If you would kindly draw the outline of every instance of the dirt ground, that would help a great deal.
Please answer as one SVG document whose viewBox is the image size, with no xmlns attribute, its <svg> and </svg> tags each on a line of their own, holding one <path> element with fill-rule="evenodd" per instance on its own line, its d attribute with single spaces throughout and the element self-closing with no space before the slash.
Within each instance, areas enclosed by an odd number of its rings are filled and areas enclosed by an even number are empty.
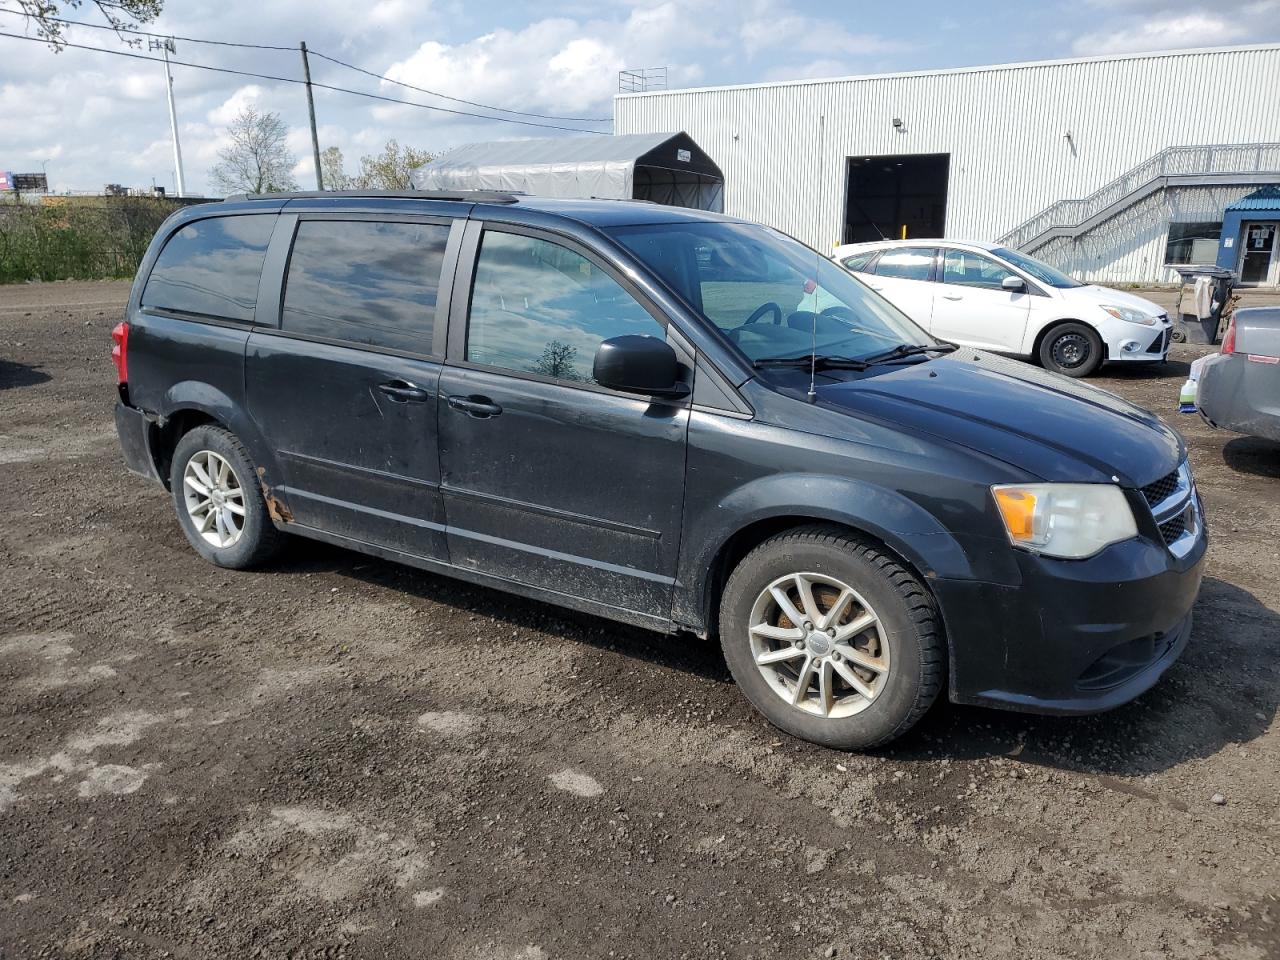
<svg viewBox="0 0 1280 960">
<path fill-rule="evenodd" d="M 380 957 L 449 958 L 975 957 L 1280 958 L 1280 446 L 1218 433 L 1175 409 L 1188 361 L 1207 348 L 1178 347 L 1166 369 L 1110 370 L 1097 382 L 1162 414 L 1188 437 L 1213 542 L 1192 642 L 1181 662 L 1144 698 L 1107 716 L 1048 720 L 940 704 L 904 742 L 874 755 L 838 754 L 778 735 L 738 696 L 714 643 L 649 634 L 301 540 L 272 570 L 232 574 L 207 565 L 186 545 L 164 492 L 124 472 L 113 433 L 109 334 L 128 292 L 125 283 L 72 283 L 0 287 L 0 957 Z"/>
</svg>

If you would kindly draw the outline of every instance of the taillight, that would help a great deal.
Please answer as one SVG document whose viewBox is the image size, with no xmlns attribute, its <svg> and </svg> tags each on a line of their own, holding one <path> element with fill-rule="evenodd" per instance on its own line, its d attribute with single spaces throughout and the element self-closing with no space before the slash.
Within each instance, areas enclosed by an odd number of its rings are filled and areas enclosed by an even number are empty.
<svg viewBox="0 0 1280 960">
<path fill-rule="evenodd" d="M 1231 354 L 1235 352 L 1236 332 L 1235 318 L 1234 314 L 1229 321 L 1222 343 L 1220 351 L 1223 354 Z"/>
<path fill-rule="evenodd" d="M 117 379 L 119 385 L 127 384 L 128 379 L 127 356 L 127 350 L 129 327 L 128 322 L 120 322 L 113 329 L 111 334 L 113 342 L 111 357 L 117 371 Z"/>
</svg>

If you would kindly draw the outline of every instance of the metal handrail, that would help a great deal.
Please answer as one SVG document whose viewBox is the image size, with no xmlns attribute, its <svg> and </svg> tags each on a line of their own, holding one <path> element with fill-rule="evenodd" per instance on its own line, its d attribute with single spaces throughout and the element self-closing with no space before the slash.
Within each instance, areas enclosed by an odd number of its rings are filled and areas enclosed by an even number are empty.
<svg viewBox="0 0 1280 960">
<path fill-rule="evenodd" d="M 1058 200 L 999 238 L 1001 245 L 1019 247 L 1052 229 L 1077 227 L 1127 196 L 1164 177 L 1196 175 L 1280 172 L 1280 143 L 1255 143 L 1251 144 L 1222 144 L 1168 147 L 1083 198 Z"/>
</svg>

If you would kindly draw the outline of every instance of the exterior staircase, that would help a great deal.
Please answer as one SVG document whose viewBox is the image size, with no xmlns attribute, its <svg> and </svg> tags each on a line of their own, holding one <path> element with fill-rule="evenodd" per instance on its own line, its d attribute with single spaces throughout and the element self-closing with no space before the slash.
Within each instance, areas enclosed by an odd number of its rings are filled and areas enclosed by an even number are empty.
<svg viewBox="0 0 1280 960">
<path fill-rule="evenodd" d="M 1047 207 L 1000 238 L 1001 245 L 1032 253 L 1056 238 L 1075 239 L 1152 194 L 1170 187 L 1195 186 L 1229 186 L 1280 182 L 1280 142 L 1249 144 L 1186 146 L 1169 147 L 1116 178 L 1085 198 L 1061 200 Z"/>
</svg>

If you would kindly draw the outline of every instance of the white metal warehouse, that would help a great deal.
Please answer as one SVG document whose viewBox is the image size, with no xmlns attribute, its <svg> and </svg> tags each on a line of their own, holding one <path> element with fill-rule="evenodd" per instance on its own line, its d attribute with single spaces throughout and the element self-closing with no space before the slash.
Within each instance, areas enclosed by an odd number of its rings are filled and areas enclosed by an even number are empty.
<svg viewBox="0 0 1280 960">
<path fill-rule="evenodd" d="M 1218 261 L 1219 248 L 1242 246 L 1240 238 L 1219 237 L 1226 207 L 1265 184 L 1280 183 L 1280 45 L 1252 46 L 620 95 L 615 99 L 615 129 L 620 134 L 686 131 L 724 172 L 724 212 L 774 225 L 825 251 L 834 244 L 902 235 L 998 240 L 1039 256 L 1086 279 L 1149 282 L 1177 279 L 1169 264 Z M 1280 230 L 1271 230 L 1275 260 L 1280 261 Z"/>
</svg>

